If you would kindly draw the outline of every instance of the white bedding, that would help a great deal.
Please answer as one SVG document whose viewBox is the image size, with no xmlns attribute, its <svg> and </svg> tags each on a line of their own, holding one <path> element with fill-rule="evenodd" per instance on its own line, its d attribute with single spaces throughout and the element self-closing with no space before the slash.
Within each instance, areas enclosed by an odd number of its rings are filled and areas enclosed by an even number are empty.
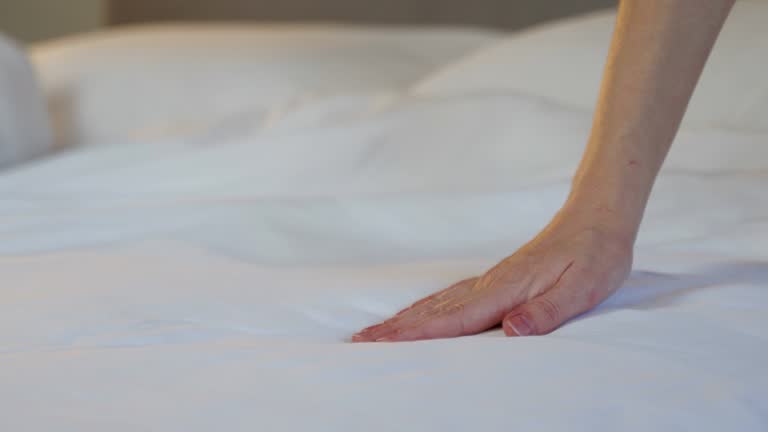
<svg viewBox="0 0 768 432">
<path fill-rule="evenodd" d="M 493 32 L 473 29 L 428 29 L 416 28 L 376 29 L 327 25 L 276 24 L 256 26 L 244 24 L 187 24 L 124 27 L 93 34 L 86 34 L 39 44 L 31 49 L 31 58 L 38 67 L 43 85 L 50 96 L 52 120 L 57 128 L 57 147 L 101 145 L 123 139 L 148 139 L 186 134 L 193 136 L 210 127 L 212 122 L 224 115 L 236 116 L 247 114 L 255 124 L 268 120 L 273 112 L 314 97 L 402 88 L 493 39 Z"/>
<path fill-rule="evenodd" d="M 682 130 L 656 187 L 638 243 L 635 270 L 623 288 L 602 306 L 545 337 L 506 339 L 499 329 L 466 338 L 399 344 L 349 344 L 351 333 L 382 319 L 420 297 L 488 267 L 530 238 L 561 204 L 591 122 L 589 110 L 569 108 L 542 97 L 506 91 L 435 94 L 380 89 L 371 92 L 337 93 L 291 105 L 262 123 L 245 114 L 225 117 L 196 135 L 81 148 L 0 176 L 0 430 L 162 431 L 381 431 L 404 430 L 487 431 L 527 430 L 544 431 L 766 431 L 768 419 L 768 133 L 702 124 Z"/>
</svg>

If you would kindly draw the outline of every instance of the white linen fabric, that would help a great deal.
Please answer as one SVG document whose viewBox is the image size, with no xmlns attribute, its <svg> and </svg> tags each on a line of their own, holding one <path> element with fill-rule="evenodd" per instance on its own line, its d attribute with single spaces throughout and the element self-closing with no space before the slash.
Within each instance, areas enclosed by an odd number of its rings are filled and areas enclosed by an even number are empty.
<svg viewBox="0 0 768 432">
<path fill-rule="evenodd" d="M 477 30 L 340 27 L 332 25 L 165 24 L 119 28 L 38 44 L 32 48 L 31 55 L 50 98 L 50 110 L 57 134 L 57 146 L 95 145 L 135 138 L 154 138 L 199 133 L 222 115 L 240 114 L 250 110 L 254 122 L 264 121 L 270 110 L 317 96 L 398 88 L 416 81 L 435 68 L 450 62 L 491 39 L 493 32 Z"/>
<path fill-rule="evenodd" d="M 414 300 L 465 277 L 478 274 L 528 240 L 548 221 L 565 197 L 590 124 L 590 112 L 498 88 L 497 92 L 414 95 L 405 90 L 378 93 L 375 98 L 340 92 L 283 107 L 262 123 L 253 111 L 227 118 L 196 135 L 81 148 L 0 176 L 0 300 L 0 430 L 335 431 L 443 430 L 644 431 L 652 430 L 765 431 L 768 426 L 768 234 L 768 133 L 708 125 L 682 129 L 656 186 L 638 242 L 635 269 L 626 284 L 604 304 L 545 337 L 505 338 L 498 328 L 473 337 L 401 344 L 349 344 L 351 333 L 387 317 Z"/>
<path fill-rule="evenodd" d="M 41 91 L 32 68 L 23 51 L 14 42 L 0 34 L 0 169 L 40 156 L 50 150 L 52 143 L 49 123 L 45 107 L 45 97 Z"/>
</svg>

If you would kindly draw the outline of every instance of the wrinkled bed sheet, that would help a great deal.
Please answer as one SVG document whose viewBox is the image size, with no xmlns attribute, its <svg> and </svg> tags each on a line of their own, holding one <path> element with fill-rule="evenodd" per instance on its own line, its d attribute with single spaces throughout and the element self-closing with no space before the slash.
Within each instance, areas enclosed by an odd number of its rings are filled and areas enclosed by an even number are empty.
<svg viewBox="0 0 768 432">
<path fill-rule="evenodd" d="M 647 431 L 651 430 L 766 431 L 768 418 L 768 135 L 753 132 L 701 127 L 682 130 L 656 187 L 638 243 L 635 269 L 623 288 L 604 304 L 545 337 L 510 339 L 495 329 L 473 337 L 401 344 L 349 344 L 351 333 L 384 318 L 413 301 L 452 282 L 483 271 L 534 235 L 562 203 L 590 125 L 590 114 L 517 93 L 424 96 L 379 91 L 326 97 L 299 103 L 262 122 L 243 116 L 227 119 L 192 138 L 147 140 L 73 150 L 0 175 L 0 430 L 352 431 L 435 430 Z"/>
</svg>

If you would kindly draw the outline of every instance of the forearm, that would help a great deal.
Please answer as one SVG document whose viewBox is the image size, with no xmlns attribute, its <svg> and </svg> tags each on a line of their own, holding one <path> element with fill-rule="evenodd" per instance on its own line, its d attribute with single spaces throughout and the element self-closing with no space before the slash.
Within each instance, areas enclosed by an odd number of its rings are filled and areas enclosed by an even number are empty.
<svg viewBox="0 0 768 432">
<path fill-rule="evenodd" d="M 615 30 L 587 148 L 573 182 L 573 187 L 566 208 L 574 207 L 589 217 L 625 234 L 634 240 L 654 181 L 677 131 L 692 93 L 711 49 L 734 0 L 622 0 L 620 6 Z"/>
</svg>

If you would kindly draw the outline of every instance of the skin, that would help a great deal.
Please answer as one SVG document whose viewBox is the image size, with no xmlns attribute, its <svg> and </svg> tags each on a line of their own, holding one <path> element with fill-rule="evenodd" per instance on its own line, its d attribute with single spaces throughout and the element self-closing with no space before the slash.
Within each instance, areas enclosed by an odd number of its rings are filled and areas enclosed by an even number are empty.
<svg viewBox="0 0 768 432">
<path fill-rule="evenodd" d="M 541 233 L 514 253 L 480 276 L 462 281 L 417 302 L 386 321 L 363 330 L 351 337 L 353 342 L 390 342 L 455 337 L 480 333 L 501 323 L 506 336 L 543 335 L 552 332 L 570 319 L 593 308 L 611 295 L 624 283 L 631 269 L 634 243 L 653 184 L 673 140 L 707 58 L 734 0 L 622 0 L 620 7 L 589 140 L 565 204 Z"/>
</svg>

